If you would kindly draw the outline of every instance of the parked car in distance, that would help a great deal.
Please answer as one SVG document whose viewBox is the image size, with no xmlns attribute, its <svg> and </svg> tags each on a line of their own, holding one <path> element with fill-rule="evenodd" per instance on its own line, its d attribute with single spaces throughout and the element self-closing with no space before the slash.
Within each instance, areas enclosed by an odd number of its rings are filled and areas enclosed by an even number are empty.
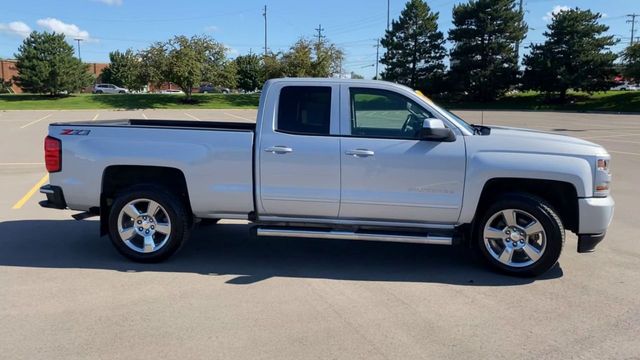
<svg viewBox="0 0 640 360">
<path fill-rule="evenodd" d="M 43 207 L 84 211 L 74 218 L 100 216 L 101 235 L 108 234 L 117 250 L 126 257 L 139 262 L 158 262 L 175 253 L 188 237 L 194 223 L 214 223 L 219 219 L 237 219 L 253 221 L 257 236 L 383 241 L 446 245 L 465 244 L 479 253 L 491 267 L 512 275 L 537 276 L 554 267 L 565 244 L 565 230 L 577 234 L 577 252 L 591 252 L 604 237 L 612 218 L 614 205 L 610 192 L 610 154 L 601 146 L 585 140 L 557 134 L 531 130 L 470 124 L 407 87 L 383 81 L 291 78 L 267 80 L 261 95 L 256 123 L 155 120 L 94 121 L 50 124 L 44 148 L 50 183 L 39 190 L 48 197 L 41 203 Z"/>
<path fill-rule="evenodd" d="M 638 91 L 640 90 L 640 86 L 638 85 L 627 82 L 622 82 L 611 88 L 609 89 L 611 90 L 624 91 Z"/>
<path fill-rule="evenodd" d="M 185 93 L 181 90 L 177 89 L 167 89 L 159 91 L 159 94 L 163 94 L 178 95 L 183 94 Z"/>
<path fill-rule="evenodd" d="M 215 86 L 211 84 L 202 84 L 200 87 L 199 92 L 204 94 L 211 93 L 220 93 L 227 94 L 232 93 L 230 89 L 225 87 Z"/>
<path fill-rule="evenodd" d="M 96 94 L 122 94 L 129 93 L 129 90 L 125 88 L 119 87 L 115 85 L 111 84 L 97 84 L 94 86 L 93 93 Z"/>
</svg>

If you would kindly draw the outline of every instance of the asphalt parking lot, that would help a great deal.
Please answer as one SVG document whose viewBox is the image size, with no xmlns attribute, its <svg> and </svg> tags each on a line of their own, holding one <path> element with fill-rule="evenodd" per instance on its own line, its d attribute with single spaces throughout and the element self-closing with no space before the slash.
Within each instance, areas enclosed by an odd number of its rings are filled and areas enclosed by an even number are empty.
<svg viewBox="0 0 640 360">
<path fill-rule="evenodd" d="M 185 248 L 167 263 L 150 265 L 134 264 L 120 257 L 106 238 L 99 238 L 97 221 L 75 221 L 70 218 L 72 212 L 41 209 L 37 204 L 41 194 L 28 195 L 46 180 L 42 157 L 42 142 L 49 122 L 127 118 L 254 121 L 254 110 L 202 110 L 88 111 L 0 111 L 0 334 L 0 357 L 8 359 L 97 358 L 122 359 L 164 358 L 259 359 L 313 359 L 521 358 L 640 359 L 640 239 L 637 234 L 640 174 L 640 115 L 616 115 L 528 112 L 456 112 L 470 122 L 531 128 L 584 138 L 607 147 L 613 158 L 613 194 L 617 202 L 614 220 L 606 239 L 593 254 L 577 254 L 575 236 L 570 234 L 558 267 L 539 279 L 517 279 L 489 272 L 466 249 L 415 245 L 300 239 L 256 239 L 248 236 L 248 225 L 236 221 L 196 230 Z"/>
</svg>

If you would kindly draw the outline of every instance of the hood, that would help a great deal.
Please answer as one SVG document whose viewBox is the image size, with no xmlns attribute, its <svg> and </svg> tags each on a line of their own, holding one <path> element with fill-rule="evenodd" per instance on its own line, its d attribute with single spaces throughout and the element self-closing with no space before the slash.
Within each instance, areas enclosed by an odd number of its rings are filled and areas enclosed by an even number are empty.
<svg viewBox="0 0 640 360">
<path fill-rule="evenodd" d="M 534 130 L 516 128 L 492 126 L 490 135 L 484 136 L 473 136 L 474 138 L 479 137 L 485 138 L 490 143 L 495 145 L 495 150 L 501 150 L 522 151 L 544 153 L 569 154 L 576 155 L 603 155 L 607 154 L 606 150 L 600 145 L 581 139 L 569 136 Z"/>
</svg>

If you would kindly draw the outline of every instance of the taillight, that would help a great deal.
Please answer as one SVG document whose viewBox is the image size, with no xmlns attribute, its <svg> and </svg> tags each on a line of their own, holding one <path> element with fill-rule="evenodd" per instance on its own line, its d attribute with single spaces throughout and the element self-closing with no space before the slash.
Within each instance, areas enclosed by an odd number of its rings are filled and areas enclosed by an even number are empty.
<svg viewBox="0 0 640 360">
<path fill-rule="evenodd" d="M 46 168 L 49 173 L 57 172 L 61 171 L 62 157 L 61 141 L 60 140 L 50 136 L 46 136 L 44 143 L 45 161 Z"/>
</svg>

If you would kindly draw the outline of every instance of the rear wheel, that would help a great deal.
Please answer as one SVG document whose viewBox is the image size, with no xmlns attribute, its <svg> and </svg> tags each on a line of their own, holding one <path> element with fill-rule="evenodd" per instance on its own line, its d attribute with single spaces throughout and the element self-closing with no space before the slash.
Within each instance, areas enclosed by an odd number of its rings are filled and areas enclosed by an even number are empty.
<svg viewBox="0 0 640 360">
<path fill-rule="evenodd" d="M 98 94 L 103 94 L 103 91 L 101 90 L 96 90 L 95 93 Z"/>
<path fill-rule="evenodd" d="M 126 257 L 138 262 L 158 262 L 166 259 L 178 250 L 189 236 L 190 228 L 189 217 L 183 203 L 167 192 L 161 189 L 151 188 L 149 189 L 131 189 L 119 195 L 112 205 L 109 217 L 109 232 L 111 241 L 119 252 Z"/>
<path fill-rule="evenodd" d="M 536 276 L 542 274 L 552 268 L 557 262 L 563 247 L 565 235 L 561 220 L 552 208 L 542 199 L 525 194 L 510 194 L 502 197 L 488 208 L 476 227 L 476 239 L 479 250 L 485 259 L 493 268 L 510 275 L 527 276 Z"/>
</svg>

